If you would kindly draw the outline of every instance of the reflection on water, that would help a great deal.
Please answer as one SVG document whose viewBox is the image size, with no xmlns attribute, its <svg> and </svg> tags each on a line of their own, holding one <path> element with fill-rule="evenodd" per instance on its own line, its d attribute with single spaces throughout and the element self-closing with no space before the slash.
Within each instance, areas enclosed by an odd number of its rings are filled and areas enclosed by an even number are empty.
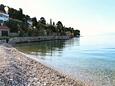
<svg viewBox="0 0 115 86">
<path fill-rule="evenodd" d="M 65 40 L 59 40 L 61 41 L 56 40 L 54 41 L 50 41 L 40 42 L 36 43 L 38 42 L 30 43 L 16 44 L 16 48 L 17 48 L 21 51 L 25 53 L 32 54 L 30 55 L 35 55 L 46 56 L 47 54 L 51 56 L 52 56 L 53 52 L 58 51 L 62 51 L 62 50 L 65 46 Z"/>
<path fill-rule="evenodd" d="M 113 35 L 106 36 L 102 35 L 104 36 L 97 36 L 87 37 L 75 38 L 68 40 L 47 41 L 43 42 L 33 43 L 17 44 L 16 47 L 17 48 L 21 51 L 28 54 L 28 55 L 38 59 L 40 59 L 41 62 L 46 63 L 50 65 L 60 69 L 68 73 L 70 73 L 79 79 L 89 83 L 92 85 L 90 86 L 115 86 L 115 44 L 115 40 L 114 42 L 115 36 Z"/>
</svg>

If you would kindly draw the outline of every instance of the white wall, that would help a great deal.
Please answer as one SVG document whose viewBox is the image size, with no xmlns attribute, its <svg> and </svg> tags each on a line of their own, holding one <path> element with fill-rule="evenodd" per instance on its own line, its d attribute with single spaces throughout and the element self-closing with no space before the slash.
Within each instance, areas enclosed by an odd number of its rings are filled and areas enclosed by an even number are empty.
<svg viewBox="0 0 115 86">
<path fill-rule="evenodd" d="M 9 19 L 9 15 L 4 13 L 0 13 L 0 20 L 4 21 L 8 21 Z"/>
</svg>

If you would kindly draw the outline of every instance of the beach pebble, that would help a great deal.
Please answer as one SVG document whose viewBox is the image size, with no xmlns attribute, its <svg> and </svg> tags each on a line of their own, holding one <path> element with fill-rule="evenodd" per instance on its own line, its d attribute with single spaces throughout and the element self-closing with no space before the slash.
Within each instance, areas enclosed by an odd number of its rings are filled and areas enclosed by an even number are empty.
<svg viewBox="0 0 115 86">
<path fill-rule="evenodd" d="M 68 78 L 64 75 L 60 73 L 57 71 L 53 70 L 53 69 L 48 67 L 43 64 L 39 63 L 39 62 L 32 59 L 28 57 L 27 57 L 20 52 L 18 50 L 7 44 L 5 44 L 0 46 L 0 59 L 2 62 L 0 64 L 0 86 L 83 86 L 81 82 L 81 84 L 78 84 L 78 82 L 68 77 Z M 4 59 L 5 58 L 7 59 Z"/>
</svg>

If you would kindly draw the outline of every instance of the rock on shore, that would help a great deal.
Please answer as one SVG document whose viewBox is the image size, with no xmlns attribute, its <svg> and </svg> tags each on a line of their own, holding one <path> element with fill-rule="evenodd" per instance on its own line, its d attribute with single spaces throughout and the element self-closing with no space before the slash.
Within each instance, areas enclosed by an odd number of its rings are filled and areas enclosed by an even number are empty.
<svg viewBox="0 0 115 86">
<path fill-rule="evenodd" d="M 0 45 L 0 86 L 83 86 L 83 84 L 81 82 L 77 81 L 74 80 L 67 77 L 68 76 L 63 75 L 60 73 L 40 63 L 27 57 L 19 52 L 19 51 L 12 47 L 8 45 L 9 46 L 5 45 Z"/>
</svg>

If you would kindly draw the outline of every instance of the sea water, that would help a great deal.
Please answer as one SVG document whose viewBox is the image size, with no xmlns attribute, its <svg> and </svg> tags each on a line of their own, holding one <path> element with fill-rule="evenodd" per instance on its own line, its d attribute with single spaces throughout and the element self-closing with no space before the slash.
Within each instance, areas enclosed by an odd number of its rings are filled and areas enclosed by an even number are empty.
<svg viewBox="0 0 115 86">
<path fill-rule="evenodd" d="M 100 35 L 84 36 L 79 38 L 75 38 L 68 40 L 64 40 L 46 41 L 42 42 L 30 43 L 16 44 L 16 46 L 15 47 L 29 56 L 38 59 L 42 62 L 52 66 L 57 69 L 57 68 L 71 75 L 78 80 L 80 80 L 91 85 L 92 86 L 115 86 L 115 35 L 113 34 L 106 34 L 104 35 Z"/>
</svg>

